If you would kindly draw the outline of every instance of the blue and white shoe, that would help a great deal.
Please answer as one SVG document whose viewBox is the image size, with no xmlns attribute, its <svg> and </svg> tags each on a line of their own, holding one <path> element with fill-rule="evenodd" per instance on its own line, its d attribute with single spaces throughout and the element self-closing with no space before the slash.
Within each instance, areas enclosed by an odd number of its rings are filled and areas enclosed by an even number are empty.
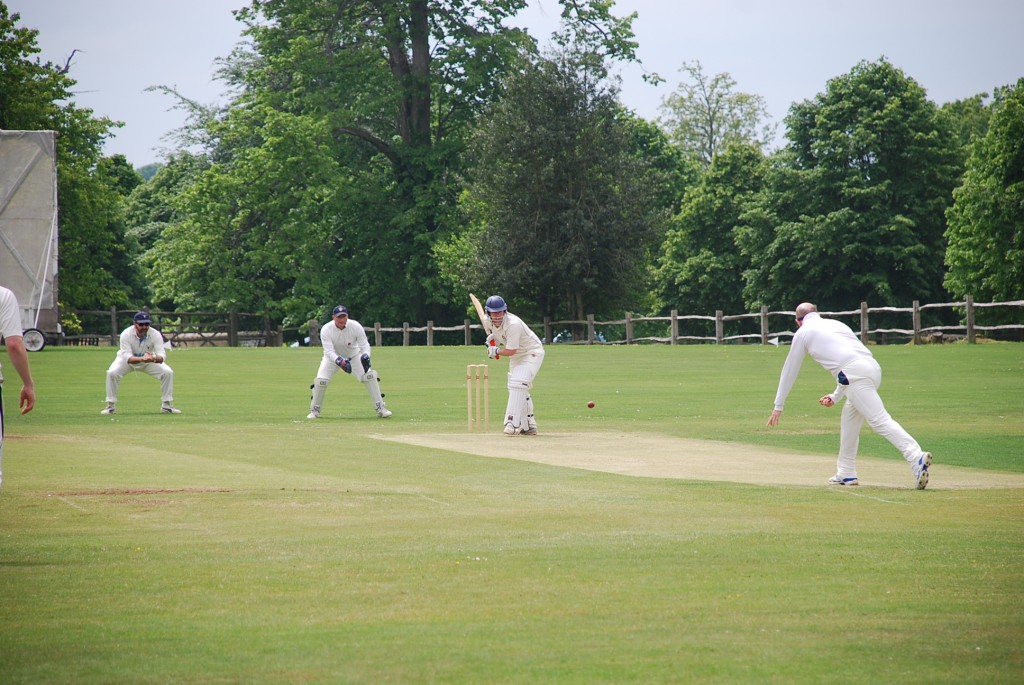
<svg viewBox="0 0 1024 685">
<path fill-rule="evenodd" d="M 921 490 L 925 489 L 929 481 L 929 468 L 932 463 L 932 454 L 929 452 L 923 452 L 920 456 L 916 464 L 911 467 L 916 480 L 916 489 Z"/>
<path fill-rule="evenodd" d="M 859 481 L 857 477 L 842 477 L 837 474 L 828 480 L 828 484 L 832 485 L 849 486 L 855 486 L 859 485 Z"/>
</svg>

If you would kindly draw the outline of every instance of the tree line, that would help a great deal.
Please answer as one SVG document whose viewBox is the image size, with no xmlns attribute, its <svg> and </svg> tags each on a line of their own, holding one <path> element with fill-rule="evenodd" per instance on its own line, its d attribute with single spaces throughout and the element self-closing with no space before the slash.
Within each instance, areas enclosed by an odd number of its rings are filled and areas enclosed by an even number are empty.
<svg viewBox="0 0 1024 685">
<path fill-rule="evenodd" d="M 361 319 L 387 321 L 461 320 L 467 312 L 467 292 L 500 293 L 528 318 L 574 319 L 626 310 L 662 317 L 673 309 L 691 311 L 785 309 L 810 298 L 826 309 L 845 310 L 863 301 L 894 306 L 972 296 L 981 302 L 1024 298 L 1024 78 L 961 101 L 936 106 L 921 85 L 884 57 L 855 64 L 812 98 L 792 105 L 784 122 L 784 145 L 775 150 L 762 97 L 741 92 L 728 74 L 707 75 L 698 61 L 682 65 L 683 82 L 663 100 L 661 119 L 646 121 L 622 105 L 612 65 L 637 59 L 632 15 L 619 18 L 609 0 L 562 0 L 562 26 L 545 45 L 514 24 L 524 1 L 353 3 L 336 0 L 255 0 L 236 13 L 246 40 L 219 62 L 218 76 L 232 97 L 223 108 L 208 107 L 161 86 L 190 115 L 164 162 L 145 180 L 122 156 L 102 157 L 102 143 L 121 125 L 74 105 L 72 66 L 39 61 L 37 36 L 0 2 L 0 128 L 57 130 L 61 304 L 66 310 L 145 306 L 166 310 L 264 311 L 287 326 L 322 317 L 329 306 L 343 300 Z"/>
</svg>

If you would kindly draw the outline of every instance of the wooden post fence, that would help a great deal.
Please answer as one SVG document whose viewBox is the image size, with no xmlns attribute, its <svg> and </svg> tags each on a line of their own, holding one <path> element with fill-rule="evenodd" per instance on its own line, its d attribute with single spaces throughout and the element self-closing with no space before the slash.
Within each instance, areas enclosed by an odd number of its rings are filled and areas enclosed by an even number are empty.
<svg viewBox="0 0 1024 685">
<path fill-rule="evenodd" d="M 794 335 L 790 311 L 769 311 L 768 306 L 760 306 L 759 311 L 728 315 L 716 309 L 713 317 L 701 314 L 681 316 L 678 309 L 672 309 L 668 316 L 643 316 L 627 310 L 620 319 L 596 321 L 594 314 L 587 314 L 585 320 L 557 320 L 545 315 L 542 323 L 529 323 L 539 333 L 542 324 L 545 343 L 551 344 L 559 331 L 572 330 L 575 344 L 596 344 L 600 341 L 626 344 L 699 342 L 723 344 L 735 342 L 768 344 Z M 909 307 L 886 306 L 871 308 L 863 301 L 857 309 L 823 313 L 847 320 L 856 332 L 857 326 L 851 319 L 859 315 L 859 338 L 865 343 L 886 344 L 892 338 L 910 339 L 915 346 L 935 340 L 965 338 L 971 345 L 994 330 L 1001 337 L 1020 341 L 1024 335 L 1024 323 L 991 324 L 986 312 L 978 313 L 981 308 L 1002 307 L 1024 308 L 1024 300 L 976 303 L 970 294 L 962 301 L 924 304 L 915 299 Z M 233 310 L 228 312 L 151 312 L 162 333 L 176 345 L 283 346 L 286 331 L 297 332 L 297 328 L 277 328 L 269 313 L 243 313 Z M 117 346 L 122 322 L 144 307 L 120 310 L 113 307 L 99 310 L 75 310 L 76 314 L 86 319 L 83 334 L 63 336 L 55 344 L 107 344 Z M 414 326 L 405 321 L 400 327 L 384 327 L 379 321 L 374 323 L 374 346 L 397 343 L 393 336 L 401 332 L 402 346 L 439 344 L 437 331 L 454 331 L 463 330 L 464 345 L 472 346 L 477 325 L 474 319 L 464 318 L 461 325 L 439 327 L 430 319 L 425 326 Z M 315 318 L 307 321 L 310 346 L 321 345 L 321 326 Z M 940 308 L 947 310 L 935 324 L 927 311 Z M 687 319 L 698 321 L 691 330 L 684 324 Z M 443 335 L 440 344 L 448 344 L 448 336 Z M 871 328 L 871 315 L 875 318 L 875 329 Z M 727 321 L 731 330 L 724 330 Z"/>
<path fill-rule="evenodd" d="M 228 324 L 228 333 L 227 338 L 229 347 L 238 347 L 238 313 L 234 310 L 229 311 Z"/>
<path fill-rule="evenodd" d="M 972 344 L 976 342 L 974 304 L 972 295 L 966 295 L 966 319 L 967 337 L 968 343 Z"/>
<path fill-rule="evenodd" d="M 913 338 L 913 345 L 921 345 L 921 324 L 920 305 L 918 300 L 914 300 L 912 305 L 913 311 L 912 316 Z"/>
<path fill-rule="evenodd" d="M 111 331 L 110 342 L 111 346 L 119 346 L 119 334 L 117 318 L 117 308 L 112 306 L 110 310 L 111 320 Z"/>
</svg>

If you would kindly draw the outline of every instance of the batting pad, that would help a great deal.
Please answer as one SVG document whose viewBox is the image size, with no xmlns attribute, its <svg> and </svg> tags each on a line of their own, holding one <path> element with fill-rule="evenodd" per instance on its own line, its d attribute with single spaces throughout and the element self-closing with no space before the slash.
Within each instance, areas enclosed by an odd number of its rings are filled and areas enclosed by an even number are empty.
<svg viewBox="0 0 1024 685">
<path fill-rule="evenodd" d="M 509 398 L 506 410 L 505 424 L 510 424 L 516 429 L 527 429 L 527 407 L 529 400 L 528 388 L 521 385 L 513 385 L 510 381 L 509 390 Z"/>
<path fill-rule="evenodd" d="M 383 400 L 378 379 L 375 371 L 371 369 L 365 373 L 362 380 L 375 406 L 379 408 Z"/>
<path fill-rule="evenodd" d="M 312 386 L 311 411 L 319 412 L 321 409 L 329 380 L 321 377 L 317 377 Z"/>
</svg>

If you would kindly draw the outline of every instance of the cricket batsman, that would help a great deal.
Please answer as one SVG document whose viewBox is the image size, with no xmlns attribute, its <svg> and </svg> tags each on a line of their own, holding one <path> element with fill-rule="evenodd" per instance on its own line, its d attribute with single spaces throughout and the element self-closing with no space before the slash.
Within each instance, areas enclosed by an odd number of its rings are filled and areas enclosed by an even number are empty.
<svg viewBox="0 0 1024 685">
<path fill-rule="evenodd" d="M 347 307 L 339 304 L 332 310 L 332 323 L 327 324 L 321 329 L 320 334 L 323 350 L 323 357 L 312 386 L 312 396 L 308 419 L 320 418 L 323 401 L 327 386 L 334 375 L 339 369 L 351 375 L 364 384 L 374 405 L 378 418 L 388 418 L 393 414 L 385 405 L 376 371 L 371 368 L 371 349 L 363 326 L 357 321 L 350 319 Z"/>
<path fill-rule="evenodd" d="M 509 436 L 538 434 L 534 413 L 534 406 L 530 392 L 533 382 L 543 363 L 544 349 L 540 338 L 518 317 L 508 312 L 507 304 L 501 296 L 493 295 L 486 300 L 485 309 L 491 328 L 486 345 L 488 357 L 494 359 L 506 356 L 509 360 L 508 387 L 509 397 L 505 415 L 504 433 Z"/>
</svg>

